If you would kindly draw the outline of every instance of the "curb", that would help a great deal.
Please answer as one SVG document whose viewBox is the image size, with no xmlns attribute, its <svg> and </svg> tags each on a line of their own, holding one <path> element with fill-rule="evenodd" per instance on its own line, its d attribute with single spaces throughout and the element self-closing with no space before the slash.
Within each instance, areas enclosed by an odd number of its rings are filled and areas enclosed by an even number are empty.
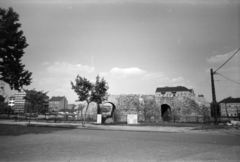
<svg viewBox="0 0 240 162">
<path fill-rule="evenodd" d="M 34 127 L 44 127 L 59 128 L 64 128 L 75 129 L 79 128 L 77 126 L 65 125 L 58 125 L 60 126 L 56 125 L 51 125 L 37 124 L 31 124 L 29 125 L 28 123 L 14 124 L 4 123 L 0 123 L 0 125 L 11 126 L 19 126 Z"/>
<path fill-rule="evenodd" d="M 28 123 L 24 122 L 25 123 L 17 122 L 8 122 L 4 123 L 0 122 L 0 125 L 4 125 L 21 126 L 38 127 L 43 127 L 60 128 L 77 129 L 95 130 L 115 131 L 124 131 L 141 132 L 154 132 L 171 133 L 181 133 L 186 131 L 174 131 L 176 130 L 170 131 L 165 130 L 149 129 L 143 130 L 145 129 L 140 127 L 136 129 L 136 127 L 132 127 L 133 129 L 132 128 L 131 130 L 131 126 L 115 127 L 103 126 L 98 126 L 89 124 L 84 127 L 81 126 L 81 124 L 77 125 L 76 123 L 75 125 L 65 124 L 60 125 L 54 124 L 36 123 L 32 123 L 29 125 Z"/>
<path fill-rule="evenodd" d="M 124 126 L 107 126 L 91 124 L 86 124 L 83 128 L 81 124 L 72 124 L 48 123 L 31 123 L 29 126 L 28 122 L 22 122 L 10 121 L 8 122 L 0 122 L 0 125 L 5 125 L 20 126 L 39 127 L 59 128 L 74 129 L 96 130 L 113 131 L 122 131 L 141 132 L 146 132 L 173 133 L 220 133 L 236 135 L 240 136 L 240 131 L 237 130 L 239 129 L 229 130 L 220 130 L 222 129 L 216 130 L 206 130 L 196 129 L 192 127 L 184 127 L 183 129 L 179 129 L 179 127 L 165 127 L 165 131 L 163 127 L 157 127 L 153 128 L 149 127 L 144 127 Z"/>
</svg>

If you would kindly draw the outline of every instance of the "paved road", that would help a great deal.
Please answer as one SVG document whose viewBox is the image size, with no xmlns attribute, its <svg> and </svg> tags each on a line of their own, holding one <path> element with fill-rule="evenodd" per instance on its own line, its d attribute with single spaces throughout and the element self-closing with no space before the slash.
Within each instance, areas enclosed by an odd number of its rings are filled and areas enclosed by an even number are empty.
<svg viewBox="0 0 240 162">
<path fill-rule="evenodd" d="M 0 161 L 84 161 L 110 161 L 165 161 L 239 161 L 240 157 L 240 136 L 231 134 L 221 133 L 202 133 L 198 134 L 194 133 L 171 133 L 149 132 L 108 131 L 104 130 L 69 129 L 65 128 L 25 127 L 27 126 L 12 126 L 0 125 Z"/>
<path fill-rule="evenodd" d="M 55 127 L 62 127 L 74 128 L 87 129 L 113 130 L 117 130 L 136 131 L 142 131 L 161 132 L 188 132 L 194 128 L 196 127 L 170 127 L 152 126 L 138 126 L 130 125 L 132 126 L 124 125 L 101 125 L 92 123 L 86 123 L 85 128 L 84 126 L 83 128 L 81 123 L 60 123 L 50 122 L 46 122 L 40 121 L 42 122 L 32 121 L 31 124 L 33 126 Z M 28 121 L 20 121 L 22 122 L 11 120 L 0 120 L 0 125 L 17 125 L 26 126 L 29 124 Z"/>
</svg>

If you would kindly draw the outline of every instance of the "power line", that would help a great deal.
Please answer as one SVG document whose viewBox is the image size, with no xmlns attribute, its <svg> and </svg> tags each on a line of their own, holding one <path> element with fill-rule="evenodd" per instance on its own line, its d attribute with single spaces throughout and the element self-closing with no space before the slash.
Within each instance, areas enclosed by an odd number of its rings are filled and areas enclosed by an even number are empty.
<svg viewBox="0 0 240 162">
<path fill-rule="evenodd" d="M 240 49 L 240 47 L 229 59 L 216 70 L 213 72 L 215 73 L 228 62 L 235 54 L 237 54 Z"/>
<path fill-rule="evenodd" d="M 233 80 L 226 77 L 219 73 L 215 73 L 217 74 L 227 79 L 228 79 L 228 80 L 240 85 L 240 83 L 237 82 Z"/>
</svg>

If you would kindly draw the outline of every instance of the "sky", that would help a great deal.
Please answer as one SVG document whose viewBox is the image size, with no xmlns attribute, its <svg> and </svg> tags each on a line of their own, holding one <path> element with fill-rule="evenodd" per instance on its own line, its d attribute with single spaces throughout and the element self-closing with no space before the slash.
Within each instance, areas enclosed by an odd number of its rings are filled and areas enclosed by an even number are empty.
<svg viewBox="0 0 240 162">
<path fill-rule="evenodd" d="M 32 71 L 32 84 L 23 88 L 48 91 L 48 96 L 66 96 L 69 103 L 75 103 L 78 97 L 71 88 L 70 81 L 74 82 L 78 74 L 94 83 L 98 74 L 108 82 L 110 94 L 154 94 L 157 87 L 174 86 L 184 86 L 195 91 L 196 95 L 203 94 L 208 101 L 212 101 L 210 69 L 214 71 L 218 68 L 240 48 L 240 1 L 216 0 L 205 0 L 201 1 L 193 0 L 147 0 L 73 0 L 0 0 L 1 9 L 11 7 L 20 15 L 19 21 L 22 25 L 21 28 L 29 44 L 22 59 L 22 63 L 26 65 L 25 69 Z M 229 80 L 219 75 L 214 75 L 217 102 L 227 97 L 240 97 L 240 85 Z M 216 72 L 234 81 L 240 83 L 240 51 L 234 57 Z M 4 90 L 10 95 L 14 94 L 15 90 L 10 90 L 7 84 Z"/>
</svg>

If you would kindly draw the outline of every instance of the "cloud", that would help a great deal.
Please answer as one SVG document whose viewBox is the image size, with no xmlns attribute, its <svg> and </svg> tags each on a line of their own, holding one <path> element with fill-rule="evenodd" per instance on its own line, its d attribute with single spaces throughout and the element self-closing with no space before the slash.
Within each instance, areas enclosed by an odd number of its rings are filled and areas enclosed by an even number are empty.
<svg viewBox="0 0 240 162">
<path fill-rule="evenodd" d="M 163 86 L 183 86 L 192 87 L 191 84 L 191 82 L 185 79 L 181 76 L 173 78 L 170 78 L 167 76 L 162 72 L 148 72 L 139 68 L 135 67 L 129 68 L 122 68 L 115 67 L 110 70 L 109 74 L 105 72 L 103 74 L 106 76 L 110 76 L 111 78 L 115 78 L 120 79 L 118 78 L 124 79 L 128 79 L 132 76 L 134 76 L 134 80 L 140 80 L 149 82 L 156 83 L 156 82 Z"/>
<path fill-rule="evenodd" d="M 50 78 L 52 77 L 48 78 L 42 78 L 39 82 L 40 85 L 45 86 L 53 85 L 57 83 L 57 80 L 54 78 Z"/>
<path fill-rule="evenodd" d="M 44 77 L 40 78 L 38 82 L 42 89 L 49 92 L 48 95 L 51 96 L 67 96 L 68 101 L 74 103 L 77 98 L 77 96 L 71 88 L 71 86 L 70 82 L 73 81 L 74 83 L 74 80 L 77 74 L 79 74 L 82 76 L 89 76 L 86 78 L 91 79 L 92 77 L 90 76 L 95 75 L 95 68 L 91 66 L 79 64 L 75 64 L 66 62 L 56 62 L 52 63 L 44 62 L 46 63 L 42 63 L 42 65 L 46 65 L 46 69 L 41 73 L 44 73 Z"/>
<path fill-rule="evenodd" d="M 120 69 L 122 68 L 115 67 L 110 70 L 110 74 L 114 77 L 120 78 L 124 78 L 128 76 L 138 75 L 142 75 L 147 73 L 147 72 L 136 67 L 126 68 Z"/>
<path fill-rule="evenodd" d="M 146 73 L 142 78 L 142 80 L 150 80 L 163 78 L 166 76 L 164 74 L 160 72 L 156 73 L 150 72 L 151 73 Z"/>
<path fill-rule="evenodd" d="M 61 94 L 65 94 L 66 92 L 66 90 L 61 88 L 57 88 L 56 90 L 55 88 L 55 92 Z"/>
<path fill-rule="evenodd" d="M 91 67 L 86 65 L 76 64 L 71 64 L 66 62 L 58 63 L 60 62 L 56 62 L 47 68 L 45 74 L 48 75 L 50 76 L 48 77 L 40 78 L 39 83 L 41 86 L 56 86 L 54 87 L 61 85 L 61 86 L 65 84 L 70 84 L 70 80 L 75 78 L 74 77 L 78 74 L 91 74 L 95 71 L 94 67 Z"/>
<path fill-rule="evenodd" d="M 73 74 L 75 75 L 80 73 L 81 72 L 91 73 L 95 71 L 94 67 L 91 67 L 86 65 L 76 64 L 71 64 L 66 62 L 58 63 L 60 62 L 55 62 L 54 64 L 47 68 L 47 70 L 49 73 L 56 74 L 65 74 L 70 75 L 68 74 Z"/>
<path fill-rule="evenodd" d="M 182 77 L 177 77 L 179 78 L 174 78 L 170 80 L 174 83 L 179 82 L 180 82 L 184 81 L 184 78 Z"/>
<path fill-rule="evenodd" d="M 108 72 L 100 72 L 99 75 L 101 77 L 107 77 L 109 75 Z"/>
<path fill-rule="evenodd" d="M 173 85 L 172 86 L 176 84 L 180 85 L 184 83 L 188 83 L 189 81 L 180 76 L 181 77 L 172 78 L 172 79 L 165 75 L 164 73 L 160 72 L 148 72 L 139 68 L 135 67 L 129 68 L 122 68 L 114 67 L 116 68 L 112 68 L 109 73 L 106 72 L 100 73 L 100 76 L 110 76 L 113 78 L 128 78 L 132 76 L 134 76 L 134 78 L 135 80 L 137 75 L 138 76 L 140 80 L 151 81 L 157 81 L 162 83 L 166 85 L 167 84 Z"/>
<path fill-rule="evenodd" d="M 194 86 L 192 86 L 190 81 L 185 79 L 184 78 L 180 76 L 180 77 L 170 79 L 169 77 L 165 76 L 161 78 L 160 77 L 158 87 L 173 86 L 186 86 L 187 88 L 191 88 Z"/>
<path fill-rule="evenodd" d="M 232 51 L 228 53 L 220 55 L 212 56 L 212 57 L 207 59 L 208 62 L 211 63 L 221 63 L 228 60 L 236 51 L 235 49 L 234 51 Z"/>
<path fill-rule="evenodd" d="M 42 65 L 49 65 L 51 63 L 47 62 L 43 62 Z"/>
</svg>

